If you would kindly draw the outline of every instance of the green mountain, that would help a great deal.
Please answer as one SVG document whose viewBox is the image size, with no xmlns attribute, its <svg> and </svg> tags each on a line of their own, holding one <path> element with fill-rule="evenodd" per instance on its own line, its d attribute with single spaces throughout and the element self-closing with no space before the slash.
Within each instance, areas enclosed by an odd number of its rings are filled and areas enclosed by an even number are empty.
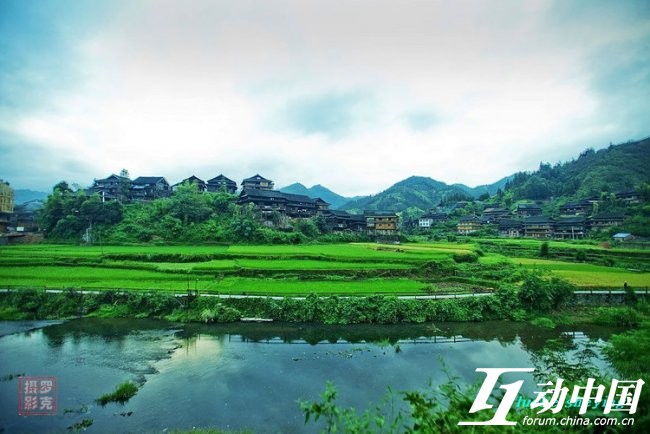
<svg viewBox="0 0 650 434">
<path fill-rule="evenodd" d="M 615 192 L 631 190 L 650 180 L 650 137 L 642 140 L 618 145 L 611 145 L 606 148 L 596 151 L 590 148 L 581 153 L 578 158 L 568 162 L 555 164 L 541 163 L 537 171 L 516 173 L 508 182 L 506 189 L 512 193 L 514 199 L 546 199 L 552 197 L 564 197 L 584 198 L 599 195 L 603 192 Z"/>
<path fill-rule="evenodd" d="M 338 194 L 319 184 L 313 186 L 309 188 L 300 183 L 295 183 L 279 189 L 281 192 L 305 195 L 311 198 L 321 198 L 330 204 L 330 208 L 336 209 L 348 202 L 352 198 L 347 198 Z"/>
<path fill-rule="evenodd" d="M 413 176 L 395 184 L 386 190 L 376 195 L 363 197 L 346 203 L 341 209 L 353 211 L 373 210 L 390 211 L 398 212 L 408 210 L 423 212 L 435 207 L 442 201 L 449 198 L 464 199 L 473 197 L 464 189 L 457 186 L 451 186 L 427 177 Z"/>
<path fill-rule="evenodd" d="M 467 186 L 463 184 L 454 184 L 451 186 L 460 188 L 468 194 L 473 197 L 478 197 L 482 195 L 487 193 L 491 196 L 497 193 L 499 189 L 503 190 L 505 187 L 508 181 L 512 179 L 512 175 L 503 178 L 491 184 L 481 185 L 472 188 Z"/>
</svg>

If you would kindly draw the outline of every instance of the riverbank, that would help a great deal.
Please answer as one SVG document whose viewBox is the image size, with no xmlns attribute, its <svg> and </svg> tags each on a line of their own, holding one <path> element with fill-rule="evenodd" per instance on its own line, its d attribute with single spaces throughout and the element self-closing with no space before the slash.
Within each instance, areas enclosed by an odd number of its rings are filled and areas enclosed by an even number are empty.
<svg viewBox="0 0 650 434">
<path fill-rule="evenodd" d="M 352 324 L 385 324 L 443 322 L 472 322 L 492 320 L 533 321 L 548 328 L 560 324 L 594 324 L 633 327 L 650 317 L 646 302 L 635 301 L 634 307 L 626 305 L 612 306 L 584 306 L 567 300 L 543 312 L 525 304 L 518 288 L 504 288 L 480 297 L 464 297 L 444 299 L 422 298 L 402 298 L 395 296 L 345 297 L 311 295 L 303 298 L 277 297 L 247 297 L 225 298 L 193 296 L 178 297 L 159 293 L 125 292 L 111 292 L 86 293 L 72 290 L 56 293 L 32 290 L 11 291 L 0 293 L 0 320 L 55 320 L 75 318 L 155 318 L 178 322 L 225 323 L 238 322 L 243 318 L 256 318 L 291 323 Z"/>
</svg>

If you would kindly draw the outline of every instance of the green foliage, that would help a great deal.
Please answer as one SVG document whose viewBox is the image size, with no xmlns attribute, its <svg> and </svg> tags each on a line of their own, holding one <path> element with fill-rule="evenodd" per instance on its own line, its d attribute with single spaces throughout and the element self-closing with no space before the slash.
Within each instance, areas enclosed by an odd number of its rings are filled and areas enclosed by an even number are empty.
<svg viewBox="0 0 650 434">
<path fill-rule="evenodd" d="M 564 306 L 574 297 L 575 286 L 563 279 L 555 277 L 547 280 L 535 274 L 530 273 L 526 276 L 522 285 L 519 291 L 519 299 L 522 305 L 527 309 L 531 311 L 542 312 L 547 312 Z"/>
<path fill-rule="evenodd" d="M 138 392 L 138 386 L 134 383 L 130 381 L 126 381 L 117 386 L 117 387 L 113 392 L 105 394 L 96 400 L 96 403 L 99 405 L 104 406 L 111 402 L 115 402 L 123 405 Z"/>
<path fill-rule="evenodd" d="M 636 310 L 628 307 L 600 307 L 595 313 L 593 320 L 594 323 L 604 325 L 611 326 L 634 327 L 638 325 L 641 319 L 640 316 Z"/>
<path fill-rule="evenodd" d="M 457 253 L 452 256 L 453 260 L 457 263 L 474 263 L 478 262 L 479 255 L 475 253 Z"/>
<path fill-rule="evenodd" d="M 547 242 L 543 242 L 540 246 L 540 251 L 539 256 L 545 258 L 549 257 L 549 243 Z"/>
</svg>

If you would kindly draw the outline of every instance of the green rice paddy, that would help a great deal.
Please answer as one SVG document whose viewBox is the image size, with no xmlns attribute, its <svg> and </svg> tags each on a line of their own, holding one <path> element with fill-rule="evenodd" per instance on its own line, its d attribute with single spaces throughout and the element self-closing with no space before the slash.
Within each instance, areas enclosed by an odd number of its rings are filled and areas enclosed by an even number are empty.
<svg viewBox="0 0 650 434">
<path fill-rule="evenodd" d="M 446 286 L 445 278 L 425 272 L 430 264 L 443 263 L 456 267 L 458 276 L 470 286 L 474 276 L 483 286 L 498 287 L 498 281 L 486 286 L 481 268 L 536 269 L 565 278 L 580 287 L 601 288 L 621 288 L 624 282 L 638 288 L 650 288 L 650 273 L 638 270 L 647 270 L 650 263 L 650 252 L 634 250 L 630 255 L 639 267 L 610 266 L 566 260 L 551 260 L 535 257 L 541 242 L 534 240 L 488 240 L 498 250 L 503 245 L 516 247 L 517 252 L 527 252 L 527 257 L 511 256 L 501 253 L 483 252 L 486 244 L 445 242 L 403 244 L 399 245 L 366 243 L 314 245 L 164 246 L 77 246 L 44 244 L 0 247 L 0 288 L 119 290 L 133 290 L 179 292 L 190 290 L 224 294 L 305 295 L 312 293 L 346 295 L 393 294 L 425 294 Z M 551 242 L 553 251 L 588 249 L 605 258 L 609 251 L 598 246 L 560 242 Z M 480 254 L 479 264 L 471 267 L 454 263 L 454 256 L 474 253 Z M 626 249 L 612 249 L 619 259 Z"/>
</svg>

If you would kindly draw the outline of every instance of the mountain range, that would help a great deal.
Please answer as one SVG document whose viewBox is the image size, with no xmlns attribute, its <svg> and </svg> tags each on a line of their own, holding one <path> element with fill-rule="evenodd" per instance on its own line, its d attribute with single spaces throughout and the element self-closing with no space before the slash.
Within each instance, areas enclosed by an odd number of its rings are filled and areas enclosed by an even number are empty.
<svg viewBox="0 0 650 434">
<path fill-rule="evenodd" d="M 607 147 L 596 151 L 590 148 L 581 153 L 577 159 L 553 165 L 546 163 L 541 163 L 538 170 L 530 172 L 519 172 L 501 179 L 494 183 L 471 188 L 463 184 L 450 185 L 428 177 L 412 176 L 397 183 L 385 190 L 375 195 L 352 198 L 345 198 L 320 185 L 308 189 L 298 182 L 280 190 L 287 192 L 306 195 L 313 198 L 320 197 L 331 204 L 331 208 L 356 212 L 364 210 L 376 210 L 400 212 L 407 211 L 424 212 L 435 207 L 447 198 L 460 200 L 464 198 L 477 198 L 485 194 L 494 195 L 499 190 L 510 191 L 515 199 L 527 199 L 542 200 L 554 197 L 583 198 L 599 194 L 604 191 L 613 192 L 632 189 L 644 182 L 650 182 L 650 138 Z"/>
<path fill-rule="evenodd" d="M 400 212 L 405 211 L 424 212 L 435 207 L 448 198 L 457 200 L 476 198 L 486 194 L 493 195 L 500 189 L 511 193 L 514 199 L 527 199 L 542 200 L 553 197 L 583 198 L 599 194 L 604 191 L 613 192 L 632 189 L 644 182 L 650 182 L 650 137 L 642 140 L 607 147 L 596 151 L 590 148 L 581 153 L 577 159 L 553 165 L 542 163 L 537 171 L 527 172 L 519 172 L 501 179 L 494 183 L 471 188 L 463 184 L 450 185 L 429 177 L 412 176 L 397 183 L 382 192 L 368 196 L 344 197 L 319 184 L 308 188 L 299 182 L 280 188 L 281 192 L 305 195 L 312 198 L 321 198 L 330 204 L 330 208 L 356 212 L 366 210 L 376 210 Z M 44 200 L 48 193 L 22 189 L 16 189 L 15 194 L 16 205 L 35 199 Z"/>
</svg>

